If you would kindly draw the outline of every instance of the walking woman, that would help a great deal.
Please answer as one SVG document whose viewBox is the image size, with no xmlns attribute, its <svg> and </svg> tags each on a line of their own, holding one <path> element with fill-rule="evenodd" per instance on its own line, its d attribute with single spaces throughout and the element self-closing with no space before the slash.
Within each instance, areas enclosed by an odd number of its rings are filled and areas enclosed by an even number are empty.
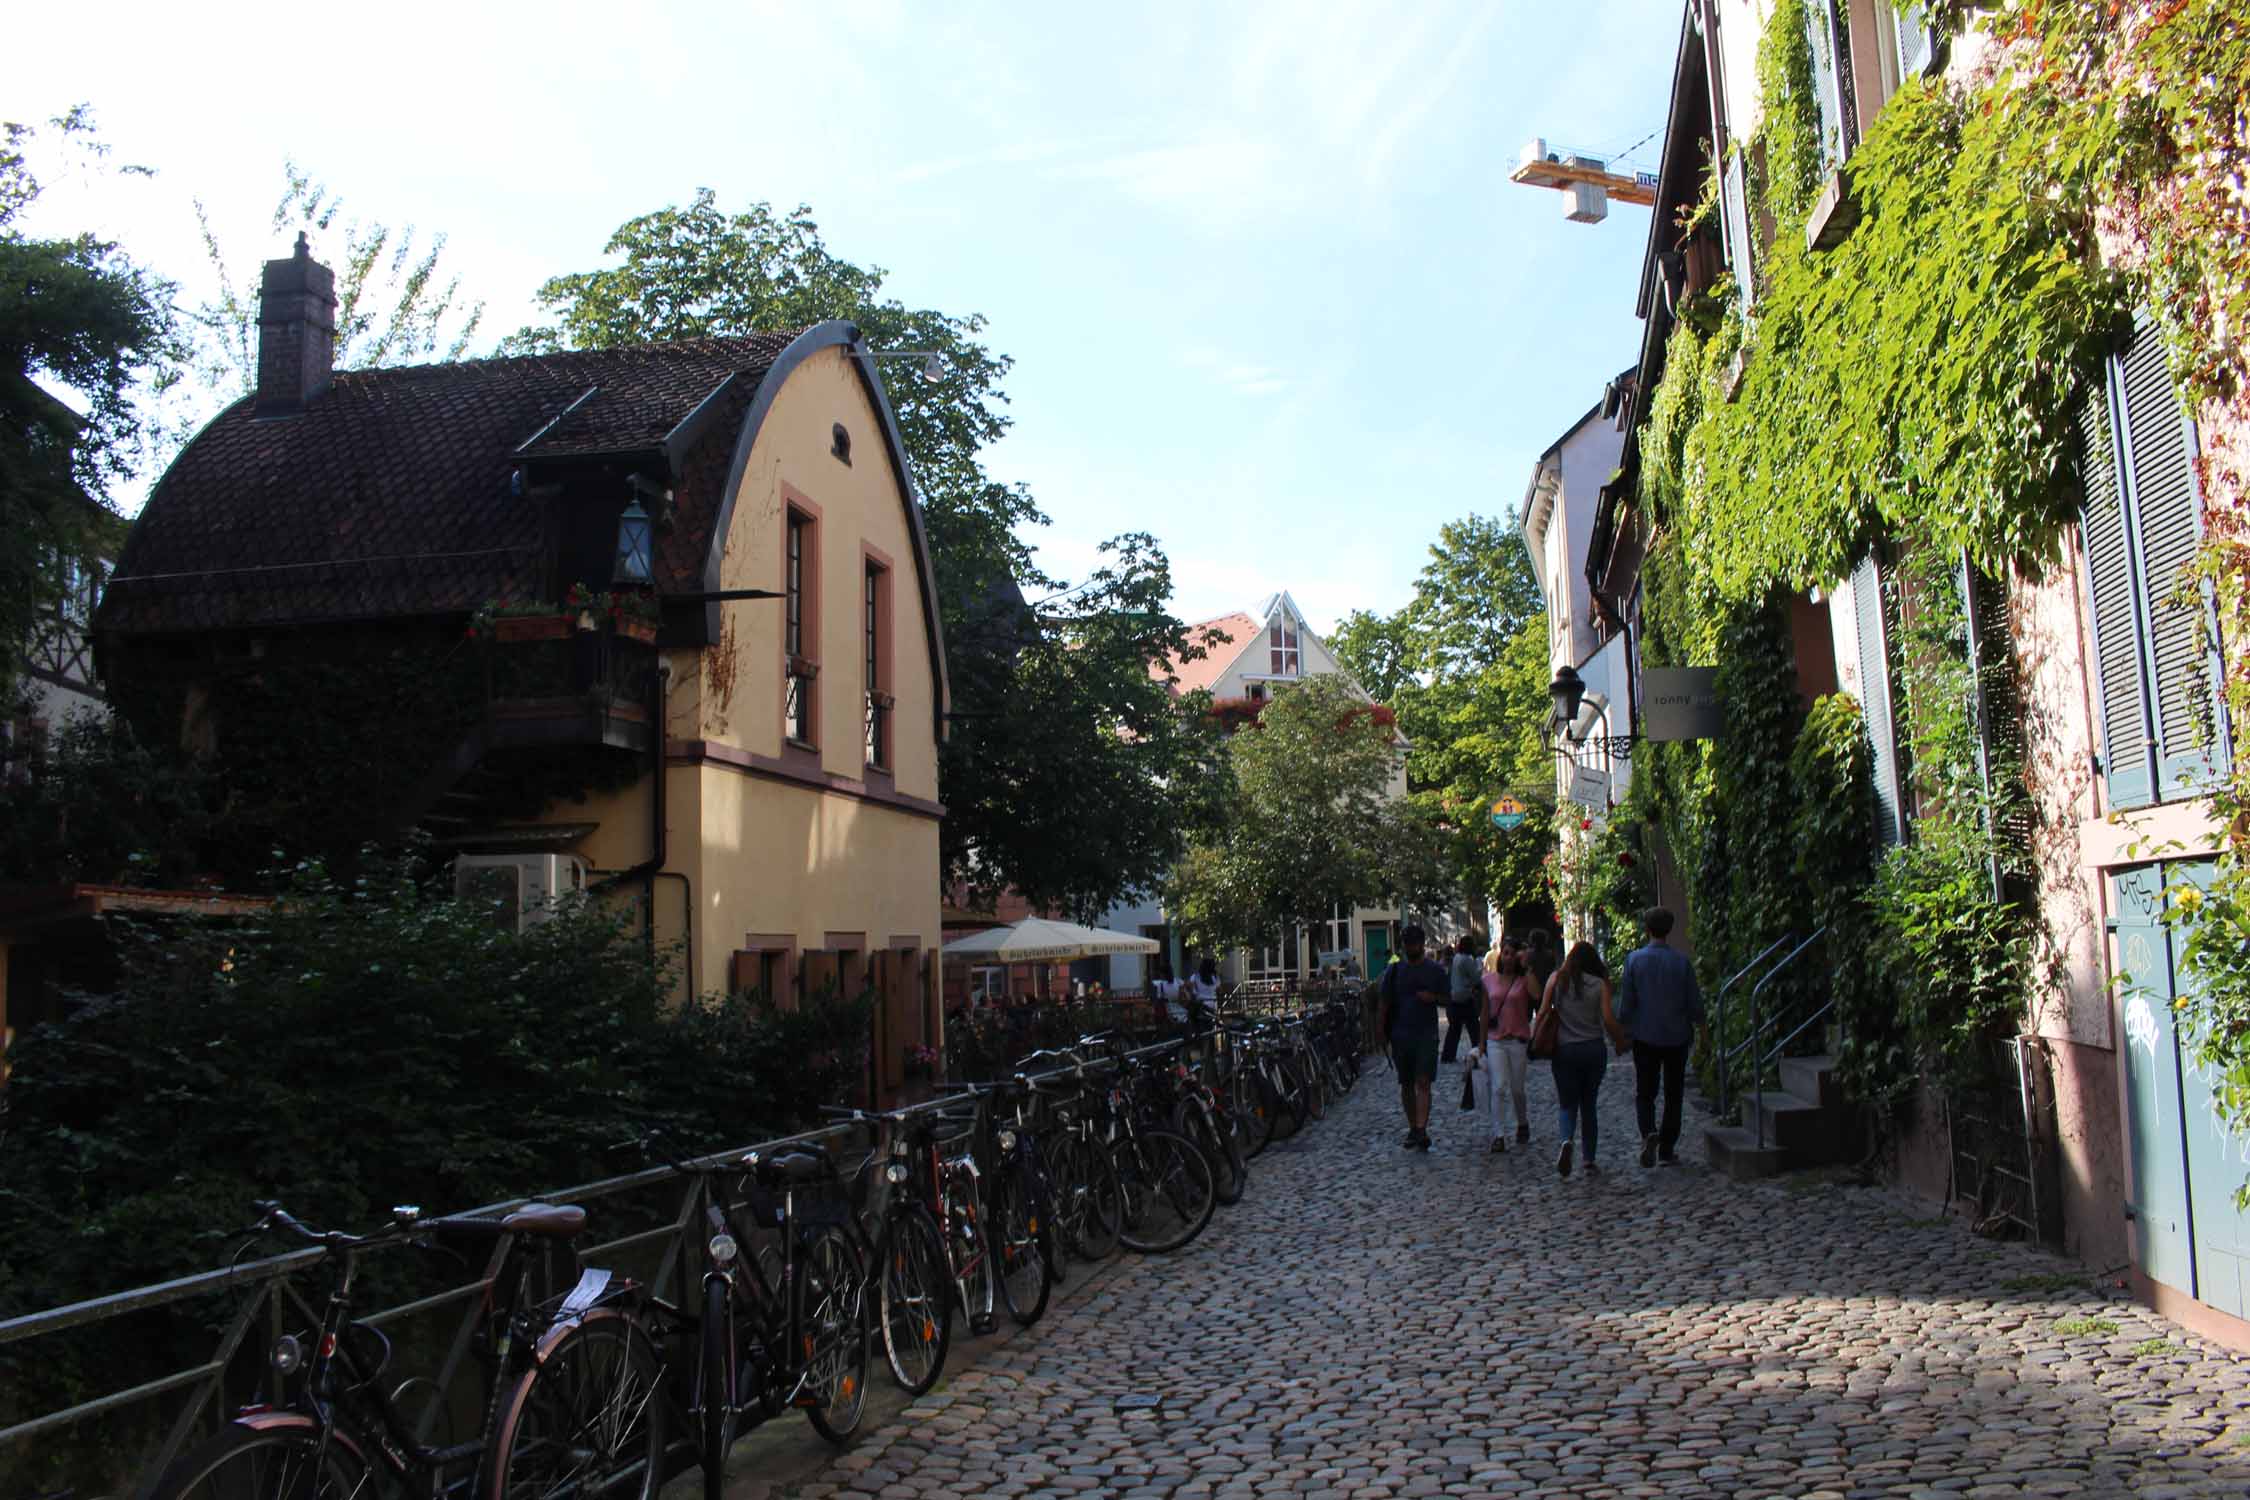
<svg viewBox="0 0 2250 1500">
<path fill-rule="evenodd" d="M 1526 1091 L 1527 1049 L 1531 1034 L 1531 1016 L 1536 998 L 1520 942 L 1509 936 L 1487 955 L 1483 980 L 1485 1003 L 1483 1034 L 1485 1038 L 1485 1066 L 1480 1072 L 1492 1154 L 1505 1151 L 1501 1091 L 1505 1087 L 1513 1107 L 1516 1140 L 1520 1145 L 1530 1140 L 1528 1107 Z"/>
<path fill-rule="evenodd" d="M 1555 1166 L 1559 1176 L 1569 1177 L 1573 1162 L 1573 1135 L 1583 1132 L 1586 1172 L 1598 1173 L 1598 1093 L 1609 1060 L 1604 1040 L 1622 1053 L 1628 1041 L 1614 1014 L 1606 967 L 1590 943 L 1575 942 L 1547 985 L 1537 1026 L 1551 1010 L 1558 1015 L 1559 1028 L 1552 1068 L 1558 1097 L 1561 1143 Z"/>
</svg>

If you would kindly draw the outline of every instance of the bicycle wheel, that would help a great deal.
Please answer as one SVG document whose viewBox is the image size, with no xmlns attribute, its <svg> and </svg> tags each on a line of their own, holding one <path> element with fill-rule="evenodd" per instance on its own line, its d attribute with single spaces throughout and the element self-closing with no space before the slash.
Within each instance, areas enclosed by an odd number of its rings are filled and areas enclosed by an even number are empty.
<svg viewBox="0 0 2250 1500">
<path fill-rule="evenodd" d="M 1059 1196 L 1059 1235 L 1076 1257 L 1091 1262 L 1103 1261 L 1116 1252 L 1122 1208 L 1115 1165 L 1104 1144 L 1075 1134 L 1058 1142 L 1055 1165 Z"/>
<path fill-rule="evenodd" d="M 989 1228 L 992 1236 L 999 1292 L 1010 1314 L 1019 1325 L 1030 1326 L 1044 1314 L 1052 1288 L 1038 1218 L 1030 1194 L 1027 1170 L 1018 1163 L 1004 1163 L 993 1181 Z"/>
<path fill-rule="evenodd" d="M 1270 1140 L 1277 1142 L 1291 1139 L 1302 1126 L 1304 1119 L 1301 1100 L 1296 1096 L 1283 1060 L 1276 1058 L 1260 1069 L 1257 1078 L 1263 1105 L 1269 1111 L 1273 1124 Z"/>
<path fill-rule="evenodd" d="M 230 1426 L 177 1461 L 152 1491 L 156 1500 L 345 1500 L 359 1493 L 370 1476 L 357 1447 L 337 1433 L 323 1446 L 317 1429 L 309 1423 L 277 1430 Z"/>
<path fill-rule="evenodd" d="M 870 1330 L 867 1270 L 849 1236 L 837 1226 L 822 1226 L 809 1232 L 801 1248 L 797 1325 L 805 1356 L 805 1370 L 796 1397 L 817 1433 L 839 1447 L 855 1433 L 864 1411 Z"/>
<path fill-rule="evenodd" d="M 706 1283 L 700 1338 L 697 1398 L 697 1434 L 704 1500 L 721 1500 L 724 1484 L 724 1466 L 736 1433 L 736 1355 L 731 1290 L 722 1279 Z"/>
<path fill-rule="evenodd" d="M 1328 1094 L 1326 1078 L 1310 1053 L 1300 1053 L 1295 1059 L 1295 1070 L 1305 1101 L 1310 1120 L 1316 1122 L 1325 1119 Z"/>
<path fill-rule="evenodd" d="M 881 1274 L 879 1314 L 887 1360 L 896 1383 L 911 1394 L 921 1394 L 934 1384 L 944 1366 L 950 1342 L 953 1294 L 944 1243 L 934 1220 L 922 1204 L 909 1202 L 894 1208 L 886 1218 L 884 1240 L 878 1251 Z"/>
<path fill-rule="evenodd" d="M 1177 1249 L 1194 1239 L 1210 1221 L 1217 1204 L 1210 1165 L 1192 1142 L 1170 1131 L 1142 1130 L 1119 1153 L 1118 1167 L 1125 1200 L 1125 1215 L 1119 1238 L 1129 1248 L 1145 1252 L 1162 1252 Z"/>
<path fill-rule="evenodd" d="M 974 1194 L 964 1182 L 949 1182 L 945 1189 L 946 1216 L 950 1228 L 948 1254 L 956 1292 L 972 1333 L 988 1333 L 993 1329 L 996 1292 L 995 1266 L 984 1219 Z"/>
<path fill-rule="evenodd" d="M 1231 1205 L 1239 1201 L 1246 1184 L 1246 1167 L 1228 1134 L 1220 1129 L 1203 1099 L 1190 1097 L 1181 1101 L 1174 1114 L 1173 1127 L 1203 1153 L 1211 1169 L 1215 1196 L 1218 1204 Z"/>
<path fill-rule="evenodd" d="M 612 1496 L 622 1500 L 652 1500 L 662 1485 L 666 1431 L 662 1363 L 647 1333 L 619 1309 L 597 1309 L 556 1335 L 544 1358 L 523 1369 L 498 1395 L 478 1493 L 480 1500 L 535 1500 L 563 1496 Z"/>
<path fill-rule="evenodd" d="M 1254 1158 L 1266 1148 L 1272 1137 L 1272 1115 L 1266 1107 L 1253 1070 L 1246 1065 L 1237 1065 L 1227 1084 L 1230 1097 L 1230 1119 L 1245 1160 Z"/>
</svg>

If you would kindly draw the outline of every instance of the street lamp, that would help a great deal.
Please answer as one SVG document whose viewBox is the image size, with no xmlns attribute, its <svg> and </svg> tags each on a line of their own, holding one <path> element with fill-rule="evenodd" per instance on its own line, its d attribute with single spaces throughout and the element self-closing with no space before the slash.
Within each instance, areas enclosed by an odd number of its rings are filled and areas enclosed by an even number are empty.
<svg viewBox="0 0 2250 1500">
<path fill-rule="evenodd" d="M 1575 760 L 1579 748 L 1596 749 L 1615 759 L 1629 759 L 1639 736 L 1631 733 L 1620 735 L 1588 735 L 1580 739 L 1570 738 L 1569 729 L 1581 713 L 1587 686 L 1576 669 L 1566 664 L 1558 669 L 1549 687 L 1552 710 L 1542 729 L 1542 744 L 1557 755 Z"/>
<path fill-rule="evenodd" d="M 620 517 L 612 575 L 612 585 L 647 587 L 653 583 L 652 554 L 652 521 L 635 496 L 630 499 Z"/>
<path fill-rule="evenodd" d="M 935 350 L 882 350 L 857 349 L 852 352 L 857 356 L 871 361 L 888 358 L 917 358 L 921 360 L 919 375 L 924 382 L 931 385 L 942 384 L 947 376 L 951 360 L 949 354 Z"/>
</svg>

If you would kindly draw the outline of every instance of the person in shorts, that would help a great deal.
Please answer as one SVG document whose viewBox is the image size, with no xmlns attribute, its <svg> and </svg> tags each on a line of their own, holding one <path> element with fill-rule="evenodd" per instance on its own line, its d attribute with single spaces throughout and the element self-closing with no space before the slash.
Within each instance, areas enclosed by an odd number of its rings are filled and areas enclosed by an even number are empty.
<svg viewBox="0 0 2250 1500">
<path fill-rule="evenodd" d="M 1430 1114 L 1432 1085 L 1437 1070 L 1441 1013 L 1449 998 L 1449 977 L 1446 967 L 1425 957 L 1425 932 L 1419 925 L 1409 925 L 1400 936 L 1406 959 L 1388 968 L 1382 982 L 1383 1030 L 1389 1041 L 1409 1130 L 1404 1143 L 1410 1149 L 1428 1150 L 1431 1143 L 1427 1128 Z"/>
</svg>

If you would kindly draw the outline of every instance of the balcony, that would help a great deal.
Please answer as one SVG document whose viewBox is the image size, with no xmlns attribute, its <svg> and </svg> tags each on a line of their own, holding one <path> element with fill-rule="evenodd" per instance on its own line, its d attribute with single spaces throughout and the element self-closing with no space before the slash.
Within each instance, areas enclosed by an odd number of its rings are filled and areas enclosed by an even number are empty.
<svg viewBox="0 0 2250 1500">
<path fill-rule="evenodd" d="M 653 625 L 582 613 L 502 617 L 483 635 L 484 731 L 487 749 L 583 746 L 647 753 L 654 731 L 649 705 L 657 660 Z"/>
</svg>

